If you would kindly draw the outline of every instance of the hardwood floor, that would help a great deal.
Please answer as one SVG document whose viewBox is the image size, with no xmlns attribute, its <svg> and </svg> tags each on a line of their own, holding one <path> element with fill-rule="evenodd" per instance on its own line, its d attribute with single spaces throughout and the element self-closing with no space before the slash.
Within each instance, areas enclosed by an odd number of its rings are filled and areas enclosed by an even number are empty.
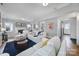
<svg viewBox="0 0 79 59">
<path fill-rule="evenodd" d="M 75 45 L 72 45 L 74 46 L 67 51 L 67 56 L 79 56 L 79 46 Z"/>
<path fill-rule="evenodd" d="M 66 40 L 66 44 L 67 42 L 66 47 L 67 45 L 66 54 L 68 56 L 79 56 L 79 46 L 72 42 L 75 40 L 72 41 L 70 38 L 70 36 L 66 36 L 64 37 Z"/>
</svg>

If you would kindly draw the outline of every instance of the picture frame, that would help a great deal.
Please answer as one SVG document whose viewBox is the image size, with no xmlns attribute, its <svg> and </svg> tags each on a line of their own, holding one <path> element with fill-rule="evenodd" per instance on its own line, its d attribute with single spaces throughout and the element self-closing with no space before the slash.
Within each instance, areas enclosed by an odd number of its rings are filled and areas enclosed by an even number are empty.
<svg viewBox="0 0 79 59">
<path fill-rule="evenodd" d="M 26 23 L 16 22 L 16 27 L 26 27 Z"/>
</svg>

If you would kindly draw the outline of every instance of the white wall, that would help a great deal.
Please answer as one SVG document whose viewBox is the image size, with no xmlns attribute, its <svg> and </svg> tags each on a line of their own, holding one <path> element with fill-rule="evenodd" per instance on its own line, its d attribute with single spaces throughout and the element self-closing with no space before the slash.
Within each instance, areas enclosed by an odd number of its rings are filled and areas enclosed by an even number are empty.
<svg viewBox="0 0 79 59">
<path fill-rule="evenodd" d="M 61 20 L 57 19 L 57 36 L 61 37 Z"/>
<path fill-rule="evenodd" d="M 64 20 L 63 21 L 63 25 L 67 24 L 68 22 L 70 25 L 70 30 L 71 38 L 76 39 L 77 39 L 76 36 L 76 17 L 74 17 Z M 69 31 L 65 31 L 66 34 L 69 34 L 67 32 Z"/>
<path fill-rule="evenodd" d="M 76 18 L 72 18 L 74 19 L 71 19 L 70 29 L 71 37 L 72 38 L 76 39 Z"/>
<path fill-rule="evenodd" d="M 79 45 L 79 20 L 77 20 L 77 45 Z"/>
<path fill-rule="evenodd" d="M 28 23 L 23 21 L 18 21 L 14 19 L 4 18 L 2 18 L 3 21 L 2 22 L 3 26 L 1 27 L 5 28 L 5 23 L 8 23 L 6 22 L 13 24 L 13 30 L 11 32 L 7 32 L 8 34 L 9 39 L 10 38 L 14 38 L 14 35 L 15 37 L 18 33 L 18 31 L 16 30 L 21 29 L 26 29 L 26 25 L 25 27 L 16 27 L 16 22 L 21 22 Z"/>
<path fill-rule="evenodd" d="M 77 27 L 76 31 L 78 32 L 76 32 L 77 36 L 77 45 L 79 45 L 79 14 L 77 14 Z"/>
<path fill-rule="evenodd" d="M 46 31 L 49 38 L 53 38 L 52 37 L 57 35 L 57 33 L 58 23 L 57 25 L 58 21 L 56 19 L 50 18 L 48 19 L 47 19 L 44 21 L 42 21 L 46 23 L 45 24 L 44 30 Z M 54 23 L 52 24 L 53 28 L 51 29 L 48 28 L 48 23 Z"/>
<path fill-rule="evenodd" d="M 57 31 L 58 25 L 57 23 L 59 22 L 55 19 L 49 18 L 51 19 L 47 19 L 44 21 L 45 23 L 44 30 L 47 32 L 49 37 L 53 37 L 53 36 L 57 35 Z M 5 19 L 4 17 L 3 21 L 3 25 L 5 22 L 9 22 L 13 24 L 13 31 L 10 33 L 14 34 L 13 33 L 18 31 L 15 31 L 19 28 L 18 27 L 17 28 L 15 24 L 17 21 L 15 19 L 15 21 L 11 19 Z M 53 23 L 53 27 L 50 31 L 48 28 L 48 23 L 51 23 L 49 22 Z M 37 23 L 40 25 L 41 24 L 39 23 L 43 21 L 38 21 L 40 22 L 34 22 Z M 32 24 L 34 24 L 34 23 L 33 21 Z M 26 28 L 25 26 L 24 28 Z M 26 23 L 27 23 L 27 22 L 26 21 Z M 4 25 L 3 26 L 4 28 Z"/>
</svg>

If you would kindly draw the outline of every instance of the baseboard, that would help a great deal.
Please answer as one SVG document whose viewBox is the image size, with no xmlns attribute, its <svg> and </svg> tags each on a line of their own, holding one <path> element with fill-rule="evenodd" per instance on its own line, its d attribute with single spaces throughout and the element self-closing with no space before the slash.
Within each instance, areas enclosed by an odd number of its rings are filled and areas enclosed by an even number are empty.
<svg viewBox="0 0 79 59">
<path fill-rule="evenodd" d="M 69 38 L 72 40 L 76 40 L 76 38 Z"/>
<path fill-rule="evenodd" d="M 64 32 L 64 35 L 72 35 L 70 34 L 65 34 Z"/>
</svg>

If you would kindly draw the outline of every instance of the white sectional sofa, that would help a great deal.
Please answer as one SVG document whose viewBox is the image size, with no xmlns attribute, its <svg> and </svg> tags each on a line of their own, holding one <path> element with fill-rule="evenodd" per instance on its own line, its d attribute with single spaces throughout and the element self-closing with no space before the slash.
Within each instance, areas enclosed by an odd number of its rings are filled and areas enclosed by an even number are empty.
<svg viewBox="0 0 79 59">
<path fill-rule="evenodd" d="M 9 54 L 7 53 L 2 53 L 4 54 L 0 54 L 0 56 L 9 56 Z"/>
<path fill-rule="evenodd" d="M 22 52 L 15 56 L 66 56 L 66 40 L 63 39 L 62 43 L 59 38 L 59 37 L 56 36 L 51 39 L 43 38 L 42 41 L 41 41 L 32 47 Z M 8 56 L 10 55 L 6 53 L 2 54 L 1 52 L 0 56 Z"/>
<path fill-rule="evenodd" d="M 39 49 L 34 53 L 33 52 L 32 56 L 56 56 L 56 54 L 54 46 L 50 45 L 47 45 Z"/>
<path fill-rule="evenodd" d="M 46 33 L 43 32 L 43 33 L 36 37 L 32 36 L 34 35 L 28 34 L 28 36 L 27 37 L 31 40 L 35 42 L 36 43 L 40 42 L 42 39 L 42 38 L 46 37 Z"/>
<path fill-rule="evenodd" d="M 41 42 L 38 43 L 32 47 L 18 54 L 17 56 L 30 56 L 36 51 L 41 48 L 45 45 L 46 45 L 46 44 L 48 40 L 49 39 L 43 38 Z"/>
<path fill-rule="evenodd" d="M 66 56 L 66 40 L 64 39 L 61 44 L 61 46 L 58 53 L 58 56 Z"/>
<path fill-rule="evenodd" d="M 34 46 L 24 51 L 17 55 L 18 56 L 66 56 L 66 42 L 63 38 L 63 41 L 61 43 L 59 37 L 56 36 L 54 37 L 53 38 L 48 40 L 49 39 L 42 39 L 42 41 L 38 43 Z"/>
</svg>

